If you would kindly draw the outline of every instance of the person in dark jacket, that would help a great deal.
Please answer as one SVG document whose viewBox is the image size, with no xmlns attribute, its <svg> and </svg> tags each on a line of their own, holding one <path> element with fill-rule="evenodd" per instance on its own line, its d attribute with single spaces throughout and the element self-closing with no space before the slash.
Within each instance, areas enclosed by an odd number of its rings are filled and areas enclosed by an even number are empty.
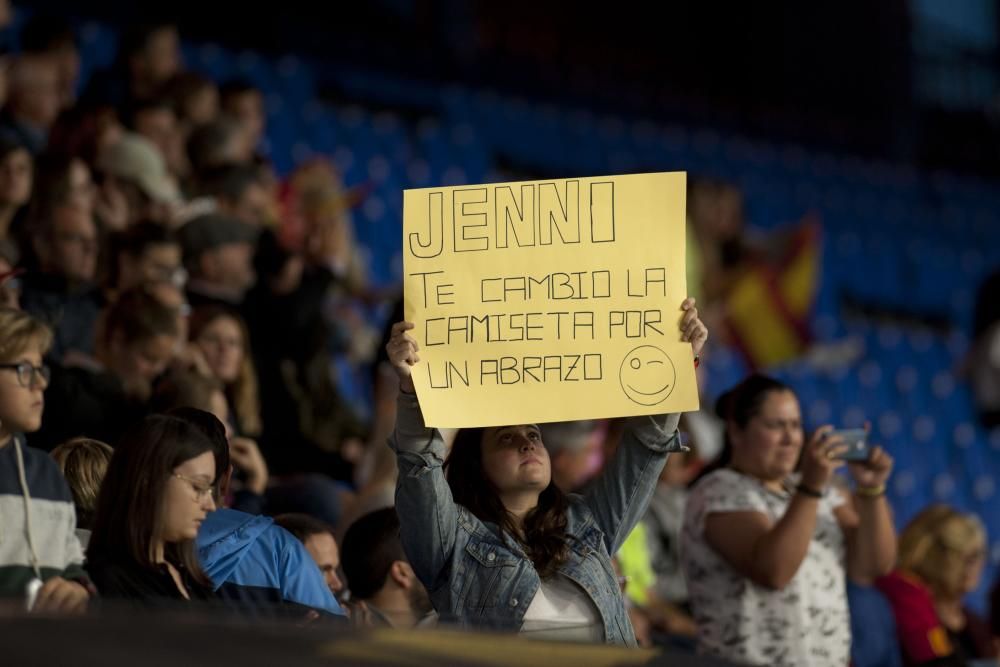
<svg viewBox="0 0 1000 667">
<path fill-rule="evenodd" d="M 215 509 L 213 490 L 218 480 L 212 443 L 197 427 L 182 419 L 152 414 L 134 427 L 119 442 L 110 462 L 99 495 L 94 527 L 87 553 L 87 568 L 103 599 L 128 601 L 149 608 L 172 607 L 179 603 L 215 598 L 211 581 L 201 568 L 195 553 L 195 538 L 207 515 Z"/>
<path fill-rule="evenodd" d="M 23 277 L 21 307 L 54 327 L 55 340 L 47 358 L 60 364 L 69 354 L 89 356 L 93 354 L 96 327 L 102 306 L 101 294 L 95 283 L 99 245 L 98 230 L 91 214 L 87 211 L 72 205 L 57 206 L 33 220 L 34 232 L 32 244 L 40 266 L 40 271 L 30 271 Z"/>
<path fill-rule="evenodd" d="M 181 338 L 177 313 L 140 289 L 123 293 L 105 314 L 102 333 L 98 341 L 96 363 L 77 366 L 55 366 L 47 393 L 50 409 L 41 430 L 30 438 L 31 444 L 47 451 L 70 438 L 83 436 L 101 440 L 114 446 L 123 431 L 147 413 L 146 405 L 152 393 L 152 384 L 164 371 L 175 353 Z"/>
</svg>

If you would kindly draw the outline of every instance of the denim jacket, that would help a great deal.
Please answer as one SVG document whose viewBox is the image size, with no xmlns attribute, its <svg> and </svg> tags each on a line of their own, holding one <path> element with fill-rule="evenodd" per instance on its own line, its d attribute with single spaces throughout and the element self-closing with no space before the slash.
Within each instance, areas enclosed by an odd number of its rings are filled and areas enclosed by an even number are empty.
<svg viewBox="0 0 1000 667">
<path fill-rule="evenodd" d="M 400 518 L 402 543 L 415 573 L 425 585 L 442 620 L 478 630 L 520 631 L 527 610 L 541 582 L 534 566 L 517 542 L 492 523 L 480 520 L 454 501 L 443 470 L 446 451 L 439 431 L 425 427 L 416 395 L 400 393 L 395 433 L 389 445 L 396 451 L 399 473 L 396 494 L 396 508 Z M 585 495 L 569 494 L 568 525 L 569 560 L 558 571 L 587 593 L 600 614 L 606 643 L 637 646 L 611 559 L 645 511 L 669 452 L 682 450 L 676 430 L 679 415 L 629 418 L 626 431 L 615 457 Z"/>
</svg>

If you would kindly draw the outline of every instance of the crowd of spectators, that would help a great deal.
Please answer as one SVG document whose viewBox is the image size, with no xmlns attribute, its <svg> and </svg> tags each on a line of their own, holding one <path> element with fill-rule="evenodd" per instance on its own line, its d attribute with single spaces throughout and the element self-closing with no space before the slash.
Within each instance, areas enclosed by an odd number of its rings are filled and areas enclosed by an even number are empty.
<svg viewBox="0 0 1000 667">
<path fill-rule="evenodd" d="M 82 83 L 74 29 L 63 20 L 38 15 L 26 23 L 0 99 L 0 596 L 35 613 L 96 613 L 101 604 L 178 611 L 202 604 L 251 618 L 358 627 L 422 628 L 442 624 L 522 633 L 531 637 L 696 650 L 743 663 L 779 665 L 959 665 L 995 656 L 1000 629 L 963 606 L 964 596 L 978 586 L 988 541 L 979 521 L 945 506 L 929 507 L 897 537 L 885 492 L 894 460 L 877 446 L 866 460 L 843 466 L 843 442 L 825 425 L 807 435 L 794 389 L 761 375 L 750 376 L 720 399 L 715 414 L 504 427 L 443 433 L 425 427 L 408 375 L 419 356 L 401 321 L 379 338 L 357 312 L 378 298 L 402 320 L 398 299 L 369 289 L 350 214 L 357 201 L 327 162 L 307 163 L 282 184 L 260 149 L 266 126 L 262 92 L 244 80 L 214 82 L 184 69 L 177 27 L 162 23 L 127 30 L 114 65 Z M 709 330 L 737 332 L 726 311 L 749 267 L 773 262 L 768 250 L 742 236 L 740 194 L 724 184 L 704 182 L 691 190 L 692 291 L 704 296 L 702 315 L 686 300 L 680 336 L 699 353 Z M 339 390 L 330 360 L 337 354 L 372 367 L 374 414 L 360 415 Z M 786 352 L 799 355 L 810 343 L 805 337 Z M 725 434 L 713 439 L 707 418 Z M 795 238 L 774 242 L 801 249 Z"/>
</svg>

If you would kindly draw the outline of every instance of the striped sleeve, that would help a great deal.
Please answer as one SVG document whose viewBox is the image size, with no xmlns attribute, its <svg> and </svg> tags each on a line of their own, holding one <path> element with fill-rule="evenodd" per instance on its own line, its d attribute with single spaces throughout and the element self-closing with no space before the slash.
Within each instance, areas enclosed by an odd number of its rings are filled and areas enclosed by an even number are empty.
<svg viewBox="0 0 1000 667">
<path fill-rule="evenodd" d="M 70 579 L 85 579 L 82 548 L 75 534 L 76 519 L 71 494 L 56 464 L 42 451 L 22 446 L 25 474 L 30 500 L 26 501 L 18 474 L 16 455 L 13 446 L 8 445 L 0 449 L 0 597 L 23 596 L 27 583 L 35 576 L 32 553 L 33 552 L 44 580 L 58 575 Z"/>
</svg>

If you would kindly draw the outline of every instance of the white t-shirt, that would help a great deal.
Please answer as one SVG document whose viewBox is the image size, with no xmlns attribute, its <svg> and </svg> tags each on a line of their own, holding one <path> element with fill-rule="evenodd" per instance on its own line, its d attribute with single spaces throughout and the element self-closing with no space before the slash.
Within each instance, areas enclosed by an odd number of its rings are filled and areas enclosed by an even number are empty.
<svg viewBox="0 0 1000 667">
<path fill-rule="evenodd" d="M 536 593 L 525 613 L 521 630 L 521 634 L 530 638 L 543 640 L 599 643 L 604 641 L 603 626 L 598 610 L 587 593 L 572 581 L 561 575 L 556 575 L 548 579 L 542 580 Z"/>
<path fill-rule="evenodd" d="M 696 485 L 688 499 L 682 536 L 681 560 L 699 633 L 698 639 L 700 652 L 744 663 L 778 666 L 843 667 L 848 665 L 851 639 L 846 595 L 845 544 L 843 532 L 834 515 L 834 509 L 845 502 L 839 491 L 831 490 L 819 503 L 816 530 L 804 560 L 790 583 L 779 592 L 763 588 L 738 573 L 706 543 L 704 536 L 705 518 L 714 513 L 753 511 L 765 514 L 775 523 L 784 515 L 793 494 L 770 491 L 755 479 L 729 469 L 722 469 L 708 475 Z"/>
</svg>

